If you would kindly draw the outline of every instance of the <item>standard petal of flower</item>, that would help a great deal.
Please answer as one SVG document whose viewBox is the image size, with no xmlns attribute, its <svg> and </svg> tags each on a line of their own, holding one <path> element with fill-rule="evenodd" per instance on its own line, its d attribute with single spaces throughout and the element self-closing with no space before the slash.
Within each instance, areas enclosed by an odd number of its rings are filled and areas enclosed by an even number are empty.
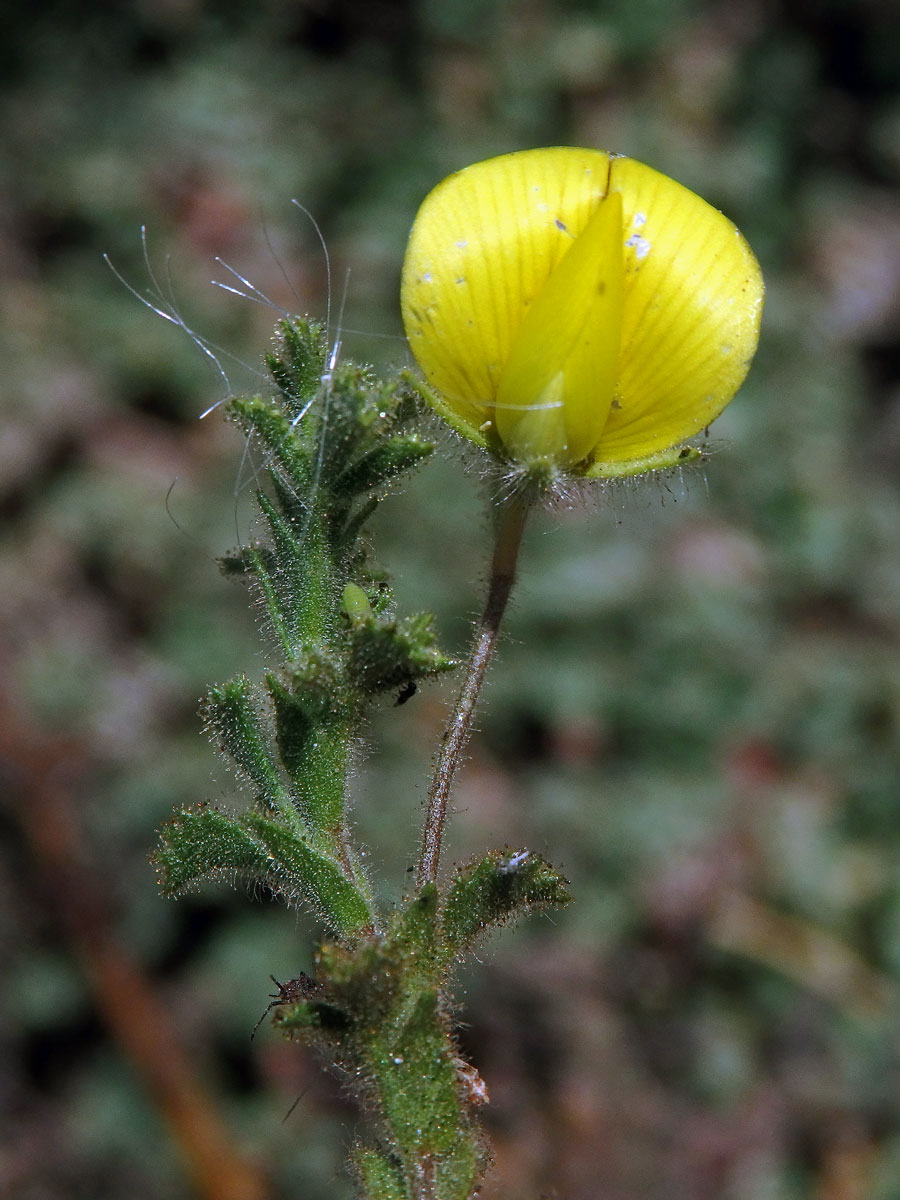
<svg viewBox="0 0 900 1200">
<path fill-rule="evenodd" d="M 622 194 L 625 250 L 625 309 L 617 400 L 593 458 L 613 463 L 642 458 L 679 443 L 699 432 L 722 411 L 743 381 L 757 344 L 764 290 L 759 267 L 749 247 L 733 224 L 694 193 L 641 163 L 625 158 L 612 160 L 609 189 Z"/>
<path fill-rule="evenodd" d="M 476 428 L 490 416 L 501 374 L 529 305 L 606 194 L 610 156 L 604 151 L 559 148 L 518 152 L 474 165 L 445 179 L 425 200 L 413 225 L 403 269 L 400 304 L 411 349 L 429 384 L 436 388 L 459 415 Z"/>
<path fill-rule="evenodd" d="M 527 311 L 500 379 L 494 420 L 503 443 L 513 457 L 525 463 L 542 460 L 571 466 L 587 457 L 599 441 L 610 410 L 618 372 L 623 310 L 622 204 L 619 194 L 610 195 L 599 204 L 590 220 L 561 259 Z"/>
</svg>

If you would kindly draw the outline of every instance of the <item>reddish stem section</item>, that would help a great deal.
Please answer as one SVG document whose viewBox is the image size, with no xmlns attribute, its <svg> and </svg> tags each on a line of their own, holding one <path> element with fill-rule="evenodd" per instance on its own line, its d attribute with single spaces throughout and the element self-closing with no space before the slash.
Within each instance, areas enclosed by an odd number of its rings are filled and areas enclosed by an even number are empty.
<svg viewBox="0 0 900 1200">
<path fill-rule="evenodd" d="M 486 604 L 480 620 L 457 702 L 444 731 L 428 801 L 417 880 L 418 889 L 436 880 L 439 867 L 442 839 L 450 793 L 471 729 L 472 720 L 486 673 L 495 649 L 499 629 L 514 581 L 521 540 L 530 507 L 530 499 L 516 494 L 504 504 L 499 515 Z"/>
<path fill-rule="evenodd" d="M 0 760 L 14 779 L 10 799 L 53 902 L 53 911 L 92 989 L 94 1000 L 112 1036 L 146 1086 L 180 1150 L 198 1197 L 204 1200 L 265 1200 L 270 1190 L 262 1174 L 236 1151 L 233 1137 L 198 1075 L 196 1068 L 173 1030 L 172 1017 L 142 972 L 136 960 L 114 931 L 114 917 L 102 869 L 93 861 L 78 819 L 79 782 L 92 766 L 81 745 L 71 740 L 38 735 L 21 723 L 13 709 L 0 698 Z"/>
</svg>

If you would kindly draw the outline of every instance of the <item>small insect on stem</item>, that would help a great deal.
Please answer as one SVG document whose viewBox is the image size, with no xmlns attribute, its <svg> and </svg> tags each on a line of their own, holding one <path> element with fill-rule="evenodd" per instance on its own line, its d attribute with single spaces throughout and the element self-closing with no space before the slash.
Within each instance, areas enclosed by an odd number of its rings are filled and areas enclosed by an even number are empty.
<svg viewBox="0 0 900 1200">
<path fill-rule="evenodd" d="M 475 1067 L 457 1056 L 454 1061 L 457 1078 L 463 1091 L 465 1100 L 474 1107 L 478 1107 L 491 1103 L 486 1083 Z"/>
<path fill-rule="evenodd" d="M 501 875 L 507 875 L 515 873 L 529 858 L 531 853 L 527 848 L 520 851 L 500 859 L 497 865 L 497 872 Z"/>
<path fill-rule="evenodd" d="M 395 702 L 394 707 L 402 706 L 408 702 L 417 692 L 417 683 L 413 680 L 408 680 L 402 687 Z"/>
<path fill-rule="evenodd" d="M 278 989 L 277 993 L 270 993 L 270 1002 L 267 1006 L 251 1032 L 250 1041 L 254 1040 L 256 1033 L 270 1011 L 274 1008 L 287 1004 L 298 1003 L 319 991 L 321 986 L 311 976 L 301 971 L 298 977 L 283 983 L 277 980 L 274 976 L 270 975 L 270 979 Z"/>
</svg>

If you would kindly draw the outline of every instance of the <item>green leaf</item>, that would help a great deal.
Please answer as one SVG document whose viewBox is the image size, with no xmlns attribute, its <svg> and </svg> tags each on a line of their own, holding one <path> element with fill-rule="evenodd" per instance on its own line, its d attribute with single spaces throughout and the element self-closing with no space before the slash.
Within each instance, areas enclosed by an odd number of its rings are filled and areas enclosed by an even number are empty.
<svg viewBox="0 0 900 1200">
<path fill-rule="evenodd" d="M 277 571 L 274 554 L 268 549 L 258 550 L 254 547 L 249 547 L 244 555 L 248 572 L 252 574 L 262 593 L 265 606 L 275 633 L 287 655 L 293 655 L 294 644 L 291 632 L 283 617 L 279 592 L 275 582 Z"/>
<path fill-rule="evenodd" d="M 389 940 L 377 936 L 359 941 L 352 949 L 334 942 L 324 943 L 317 952 L 317 978 L 323 982 L 328 999 L 350 1015 L 356 1024 L 365 1029 L 374 1029 L 388 1021 L 397 1008 L 403 983 L 403 959 L 396 945 Z"/>
<path fill-rule="evenodd" d="M 161 829 L 161 844 L 155 856 L 164 893 L 177 896 L 201 881 L 234 872 L 246 880 L 263 884 L 295 905 L 304 900 L 328 926 L 344 937 L 353 937 L 372 925 L 372 919 L 367 900 L 334 859 L 276 819 L 249 812 L 233 818 L 206 804 L 180 813 Z"/>
<path fill-rule="evenodd" d="M 280 676 L 270 672 L 266 679 L 275 714 L 275 732 L 280 757 L 293 783 L 297 801 L 310 825 L 334 837 L 340 834 L 346 802 L 347 757 L 354 706 L 346 696 L 339 677 L 340 665 L 323 655 L 310 653 L 295 663 Z"/>
<path fill-rule="evenodd" d="M 324 544 L 320 515 L 314 503 L 301 520 L 293 519 L 277 508 L 265 493 L 260 491 L 256 497 L 272 532 L 274 568 L 268 571 L 272 589 L 266 591 L 267 603 L 271 595 L 277 608 L 276 627 L 284 631 L 289 657 L 296 658 L 305 646 L 317 643 L 325 634 L 330 614 L 336 600 L 332 583 L 332 564 Z"/>
<path fill-rule="evenodd" d="M 307 758 L 319 727 L 335 717 L 336 684 L 331 664 L 319 656 L 309 656 L 297 667 L 288 671 L 281 678 L 271 671 L 266 677 L 266 683 L 274 706 L 277 744 L 282 762 L 292 779 L 302 776 Z"/>
<path fill-rule="evenodd" d="M 477 1194 L 476 1186 L 490 1162 L 490 1155 L 486 1141 L 472 1123 L 465 1123 L 456 1142 L 449 1150 L 438 1158 L 436 1164 L 436 1193 L 443 1200 L 468 1200 Z"/>
<path fill-rule="evenodd" d="M 567 905 L 571 899 L 567 881 L 539 854 L 526 850 L 515 853 L 490 852 L 485 858 L 458 870 L 450 886 L 442 914 L 442 928 L 446 951 L 452 956 L 467 948 L 488 928 L 504 924 L 512 919 L 542 908 Z"/>
<path fill-rule="evenodd" d="M 392 690 L 408 682 L 454 669 L 458 663 L 442 653 L 436 643 L 432 615 L 424 613 L 396 620 L 373 617 L 359 622 L 350 630 L 350 652 L 348 671 L 355 685 L 369 694 Z"/>
<path fill-rule="evenodd" d="M 259 800 L 275 811 L 287 797 L 287 792 L 264 732 L 250 681 L 242 677 L 224 685 L 212 687 L 208 693 L 204 711 L 210 732 L 218 738 L 224 751 L 232 758 L 238 768 L 256 786 Z"/>
<path fill-rule="evenodd" d="M 379 498 L 374 496 L 367 499 L 354 511 L 344 514 L 345 522 L 342 528 L 335 526 L 340 529 L 339 540 L 340 546 L 344 548 L 352 548 L 357 541 L 365 524 L 378 507 L 380 502 Z"/>
<path fill-rule="evenodd" d="M 205 879 L 218 877 L 225 873 L 235 873 L 250 880 L 268 882 L 272 865 L 266 852 L 233 817 L 203 803 L 195 808 L 182 811 L 163 826 L 160 832 L 161 845 L 153 857 L 159 873 L 162 890 L 167 896 L 176 896 Z"/>
<path fill-rule="evenodd" d="M 338 1007 L 326 1001 L 315 999 L 311 999 L 278 1007 L 273 1020 L 273 1025 L 286 1035 L 302 1040 L 314 1042 L 323 1038 L 328 1041 L 341 1040 L 347 1033 L 352 1025 L 348 1015 Z"/>
<path fill-rule="evenodd" d="M 265 449 L 270 470 L 279 471 L 298 495 L 306 495 L 314 474 L 314 454 L 301 438 L 299 425 L 295 426 L 278 404 L 259 396 L 236 397 L 229 401 L 227 412 L 247 434 L 257 436 Z"/>
<path fill-rule="evenodd" d="M 227 577 L 241 577 L 253 575 L 258 569 L 260 561 L 267 572 L 271 572 L 275 566 L 274 557 L 269 549 L 260 547 L 241 548 L 228 555 L 221 556 L 217 559 L 221 572 Z"/>
<path fill-rule="evenodd" d="M 408 1195 L 404 1182 L 402 1168 L 396 1159 L 371 1147 L 356 1146 L 353 1153 L 353 1160 L 366 1200 L 407 1200 Z"/>
<path fill-rule="evenodd" d="M 290 895 L 287 889 L 291 888 L 315 910 L 322 920 L 342 936 L 351 938 L 372 925 L 372 915 L 366 898 L 333 857 L 300 837 L 278 821 L 251 812 L 243 815 L 242 822 L 268 854 L 281 883 L 279 889 Z"/>
<path fill-rule="evenodd" d="M 327 354 L 326 332 L 323 326 L 306 318 L 280 321 L 278 328 L 276 350 L 266 356 L 266 364 L 279 389 L 292 418 L 302 420 L 302 415 L 321 385 Z"/>
<path fill-rule="evenodd" d="M 353 494 L 378 488 L 399 474 L 411 469 L 433 452 L 434 444 L 412 435 L 392 437 L 382 442 L 351 464 L 335 481 L 334 491 L 348 494 Z"/>
</svg>

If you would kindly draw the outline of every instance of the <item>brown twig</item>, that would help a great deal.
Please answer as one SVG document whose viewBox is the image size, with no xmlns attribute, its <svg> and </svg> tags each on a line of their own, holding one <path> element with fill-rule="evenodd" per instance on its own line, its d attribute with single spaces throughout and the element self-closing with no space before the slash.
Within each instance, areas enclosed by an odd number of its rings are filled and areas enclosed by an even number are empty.
<svg viewBox="0 0 900 1200">
<path fill-rule="evenodd" d="M 39 735 L 24 725 L 10 707 L 0 702 L 0 758 L 12 781 L 9 797 L 53 901 L 54 913 L 91 986 L 95 1002 L 111 1034 L 147 1086 L 183 1156 L 198 1195 L 206 1200 L 265 1200 L 269 1190 L 260 1172 L 235 1152 L 233 1135 L 225 1126 L 172 1027 L 172 1019 L 126 947 L 115 934 L 112 912 L 98 872 L 92 865 L 76 813 L 77 783 L 90 767 L 83 747 L 70 740 Z"/>
</svg>

